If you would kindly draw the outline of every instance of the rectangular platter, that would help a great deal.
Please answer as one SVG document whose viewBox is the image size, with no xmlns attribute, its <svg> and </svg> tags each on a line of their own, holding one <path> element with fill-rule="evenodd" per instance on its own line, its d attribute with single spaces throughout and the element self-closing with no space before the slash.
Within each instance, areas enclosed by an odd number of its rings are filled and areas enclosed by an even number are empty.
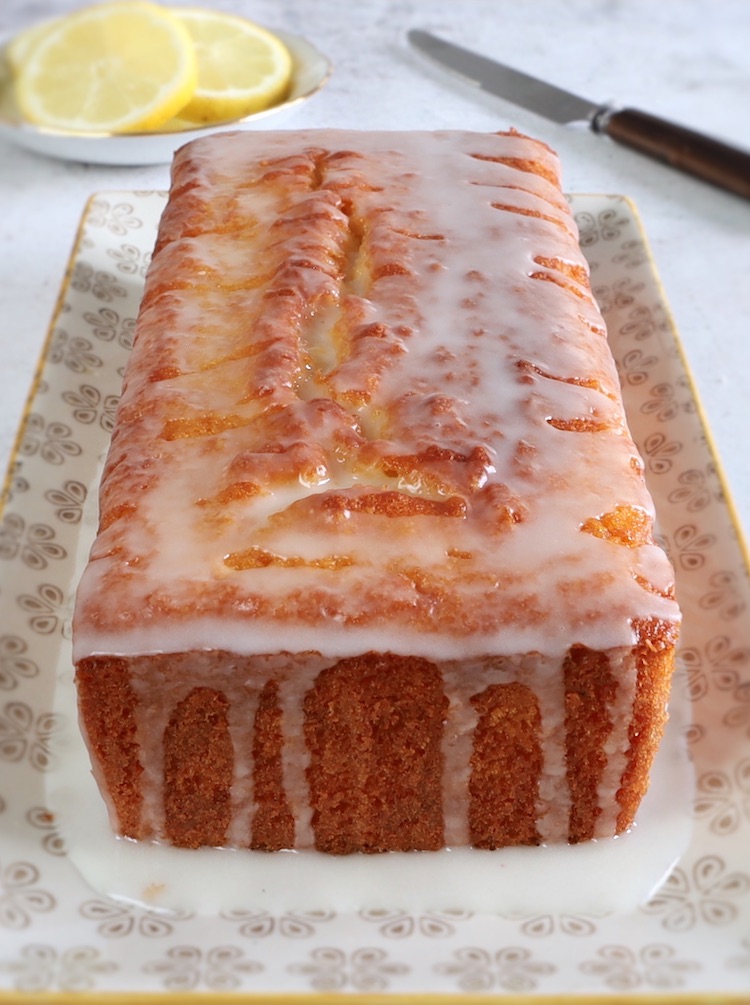
<svg viewBox="0 0 750 1005">
<path fill-rule="evenodd" d="M 116 992 L 178 1000 L 187 989 L 254 1001 L 270 993 L 289 1001 L 326 991 L 397 995 L 400 1001 L 445 1001 L 474 992 L 498 997 L 599 996 L 668 995 L 671 1002 L 710 992 L 716 1001 L 739 1000 L 750 985 L 750 645 L 748 562 L 709 436 L 635 209 L 622 195 L 570 196 L 620 372 L 628 416 L 657 506 L 660 536 L 672 558 L 685 619 L 674 704 L 689 709 L 689 726 L 674 718 L 692 760 L 695 786 L 687 791 L 687 827 L 663 883 L 642 902 L 624 911 L 584 908 L 580 899 L 525 897 L 522 911 L 489 912 L 453 902 L 434 910 L 390 903 L 339 912 L 327 902 L 277 910 L 249 892 L 238 907 L 166 911 L 129 903 L 88 885 L 73 864 L 46 787 L 55 774 L 68 726 L 54 698 L 59 664 L 65 677 L 74 568 L 90 542 L 86 499 L 106 448 L 164 192 L 111 192 L 94 195 L 86 208 L 7 476 L 0 534 L 0 1003 L 24 991 L 57 998 L 61 993 Z"/>
</svg>

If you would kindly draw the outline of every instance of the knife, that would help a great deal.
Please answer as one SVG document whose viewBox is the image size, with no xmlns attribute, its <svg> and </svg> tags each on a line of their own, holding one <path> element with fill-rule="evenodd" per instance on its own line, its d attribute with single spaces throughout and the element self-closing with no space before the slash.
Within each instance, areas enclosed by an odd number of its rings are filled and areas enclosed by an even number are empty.
<svg viewBox="0 0 750 1005">
<path fill-rule="evenodd" d="M 617 109 L 607 104 L 597 104 L 560 88 L 419 29 L 408 31 L 408 40 L 413 47 L 440 65 L 487 92 L 562 124 L 584 121 L 596 134 L 604 134 L 616 141 L 735 194 L 750 199 L 750 153 L 645 112 L 630 108 Z"/>
</svg>

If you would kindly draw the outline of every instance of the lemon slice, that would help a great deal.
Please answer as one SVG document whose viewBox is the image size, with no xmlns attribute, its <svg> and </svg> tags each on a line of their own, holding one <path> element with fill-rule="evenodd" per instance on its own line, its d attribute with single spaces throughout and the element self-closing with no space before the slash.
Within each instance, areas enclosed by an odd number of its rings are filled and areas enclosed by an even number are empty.
<svg viewBox="0 0 750 1005">
<path fill-rule="evenodd" d="M 190 36 L 182 21 L 163 8 L 143 0 L 126 0 L 89 7 L 59 20 L 29 44 L 16 78 L 15 95 L 22 114 L 33 123 L 66 130 L 118 133 L 155 129 L 174 115 L 189 101 L 197 83 L 197 66 Z"/>
<path fill-rule="evenodd" d="M 198 85 L 191 99 L 179 114 L 181 118 L 204 123 L 238 118 L 266 108 L 280 101 L 288 90 L 292 72 L 292 59 L 286 46 L 272 33 L 241 17 L 199 8 L 178 8 L 174 10 L 191 34 L 198 64 Z"/>
</svg>

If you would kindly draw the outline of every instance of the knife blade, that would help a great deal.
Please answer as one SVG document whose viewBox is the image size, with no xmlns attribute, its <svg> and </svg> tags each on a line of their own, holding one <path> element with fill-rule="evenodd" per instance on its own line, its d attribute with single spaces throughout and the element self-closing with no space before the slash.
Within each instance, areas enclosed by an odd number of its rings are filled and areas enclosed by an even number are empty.
<svg viewBox="0 0 750 1005">
<path fill-rule="evenodd" d="M 750 200 L 750 153 L 714 138 L 640 110 L 597 103 L 420 29 L 408 31 L 408 40 L 412 47 L 436 63 L 486 92 L 509 101 L 560 124 L 586 122 L 593 131 L 689 174 Z"/>
</svg>

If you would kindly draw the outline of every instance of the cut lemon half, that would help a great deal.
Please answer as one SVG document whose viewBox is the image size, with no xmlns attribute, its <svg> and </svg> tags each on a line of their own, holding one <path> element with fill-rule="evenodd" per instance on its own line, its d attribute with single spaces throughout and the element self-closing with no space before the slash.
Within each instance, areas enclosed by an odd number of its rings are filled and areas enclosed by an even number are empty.
<svg viewBox="0 0 750 1005">
<path fill-rule="evenodd" d="M 181 118 L 204 123 L 235 119 L 268 108 L 283 99 L 289 87 L 293 68 L 290 53 L 281 40 L 269 31 L 241 17 L 200 8 L 173 8 L 191 35 L 198 64 L 198 85 L 192 97 L 180 113 Z"/>
<path fill-rule="evenodd" d="M 181 19 L 147 0 L 126 0 L 89 7 L 57 21 L 30 43 L 16 78 L 15 92 L 20 111 L 29 120 L 40 125 L 74 131 L 120 133 L 155 129 L 176 114 L 190 100 L 197 82 L 197 66 L 190 35 Z"/>
</svg>

